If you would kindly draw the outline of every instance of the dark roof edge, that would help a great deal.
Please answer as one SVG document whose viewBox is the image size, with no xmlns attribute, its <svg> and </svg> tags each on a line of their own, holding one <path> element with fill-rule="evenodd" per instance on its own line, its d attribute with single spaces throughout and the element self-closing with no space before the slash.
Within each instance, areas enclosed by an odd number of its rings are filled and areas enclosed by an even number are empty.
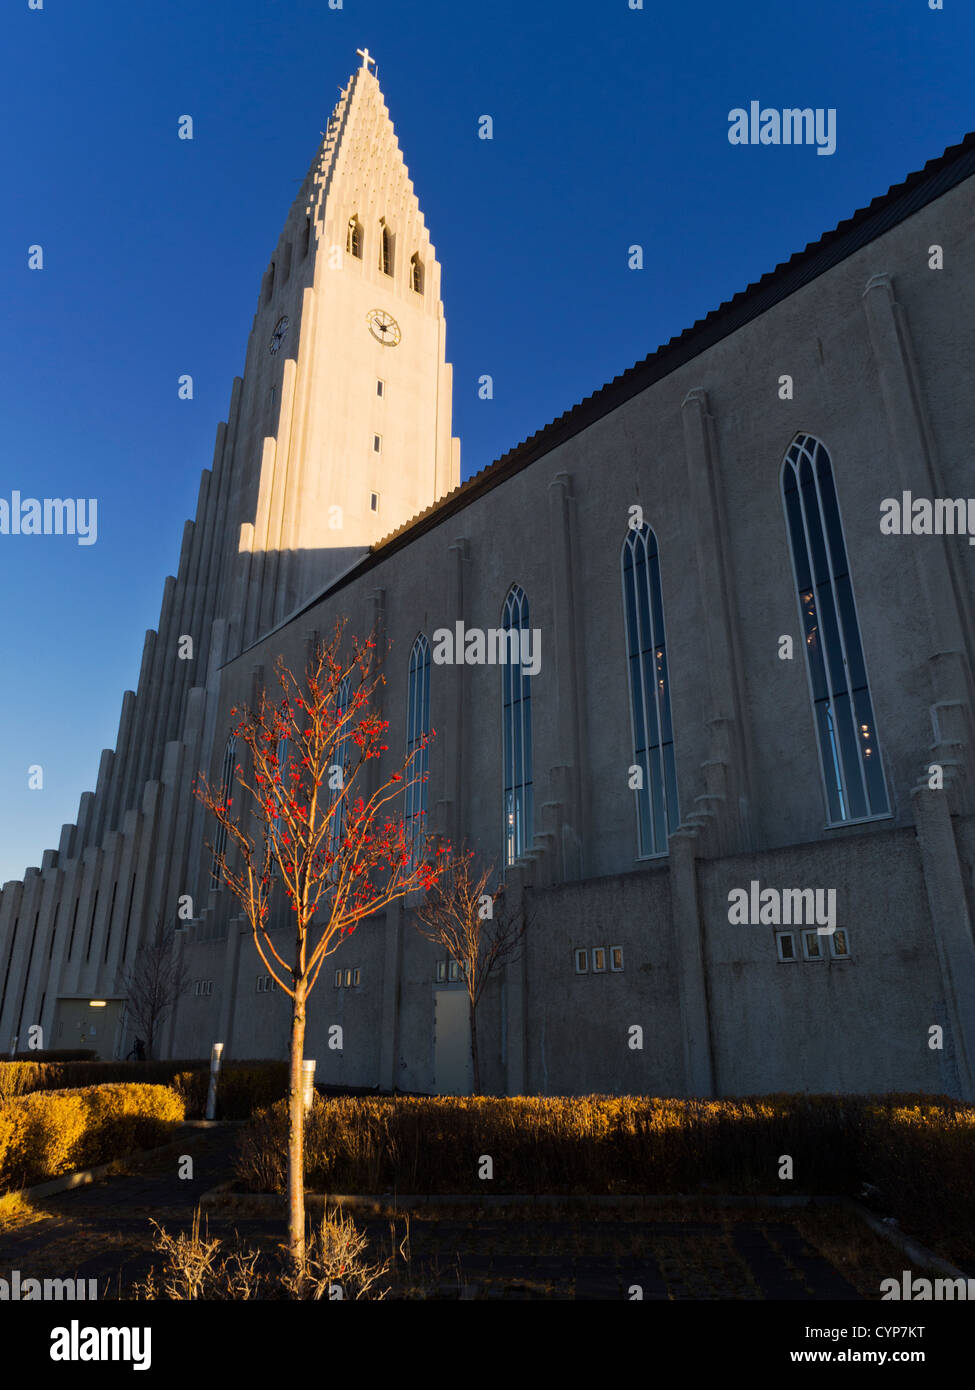
<svg viewBox="0 0 975 1390">
<path fill-rule="evenodd" d="M 975 132 L 968 133 L 963 140 L 883 194 L 730 299 L 513 448 L 378 543 L 362 561 L 290 615 L 293 621 L 428 531 L 457 514 L 475 500 L 754 319 L 975 174 Z"/>
</svg>

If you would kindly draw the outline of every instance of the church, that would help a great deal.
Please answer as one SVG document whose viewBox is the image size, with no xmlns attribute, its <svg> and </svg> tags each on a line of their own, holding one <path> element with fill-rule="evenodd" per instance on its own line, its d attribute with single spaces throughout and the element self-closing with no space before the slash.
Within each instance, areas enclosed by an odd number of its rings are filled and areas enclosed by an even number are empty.
<svg viewBox="0 0 975 1390">
<path fill-rule="evenodd" d="M 928 1092 L 975 1100 L 975 688 L 975 554 L 963 525 L 941 534 L 883 524 L 903 498 L 964 520 L 975 436 L 975 138 L 972 134 L 462 483 L 436 256 L 367 50 L 341 95 L 264 274 L 245 357 L 154 630 L 147 633 L 137 687 L 123 696 L 117 741 L 57 845 L 0 896 L 0 1037 L 4 1053 L 40 1024 L 46 1045 L 124 1057 L 134 1042 L 122 981 L 144 945 L 164 930 L 190 981 L 156 1051 L 167 1057 L 285 1057 L 290 1003 L 266 975 L 238 903 L 213 873 L 214 826 L 191 791 L 201 771 L 217 786 L 236 762 L 230 709 L 255 700 L 281 654 L 294 671 L 339 619 L 388 648 L 383 706 L 391 747 L 405 750 L 434 728 L 421 804 L 429 828 L 494 860 L 532 920 L 521 954 L 492 981 L 477 1017 L 484 1089 L 497 1094 L 624 1093 L 707 1097 L 776 1092 Z M 399 903 L 343 941 L 311 995 L 306 1048 L 325 1084 L 461 1094 L 471 1087 L 465 986 Z"/>
</svg>

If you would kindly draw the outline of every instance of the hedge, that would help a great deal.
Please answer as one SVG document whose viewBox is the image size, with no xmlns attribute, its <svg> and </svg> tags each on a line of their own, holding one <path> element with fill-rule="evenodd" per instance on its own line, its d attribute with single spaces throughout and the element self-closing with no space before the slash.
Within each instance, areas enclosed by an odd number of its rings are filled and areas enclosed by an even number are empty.
<svg viewBox="0 0 975 1390">
<path fill-rule="evenodd" d="M 772 1095 L 719 1101 L 594 1096 L 562 1098 L 359 1098 L 316 1101 L 307 1121 L 304 1147 L 306 1184 L 315 1191 L 356 1193 L 587 1194 L 801 1194 L 859 1196 L 866 1183 L 879 1191 L 885 1214 L 894 1214 L 905 1229 L 920 1228 L 919 1238 L 951 1244 L 958 1258 L 975 1258 L 975 1107 L 945 1097 Z M 241 1135 L 236 1170 L 239 1185 L 250 1191 L 284 1191 L 286 1154 L 286 1105 L 279 1104 L 254 1116 Z M 493 1177 L 489 1183 L 477 1175 L 482 1154 L 493 1158 Z M 778 1177 L 783 1155 L 793 1158 L 792 1180 Z"/>
<path fill-rule="evenodd" d="M 98 1054 L 93 1050 L 87 1049 L 79 1050 L 53 1049 L 51 1050 L 29 1050 L 16 1052 L 9 1060 L 20 1062 L 24 1061 L 37 1063 L 46 1062 L 59 1062 L 92 1060 L 96 1058 Z"/>
<path fill-rule="evenodd" d="M 39 1092 L 0 1102 L 0 1189 L 27 1186 L 70 1172 L 103 1163 L 132 1151 L 162 1144 L 185 1115 L 184 1099 L 171 1088 L 154 1085 L 107 1085 L 71 1090 Z"/>
<path fill-rule="evenodd" d="M 0 1062 L 0 1100 L 37 1092 L 68 1089 L 113 1083 L 161 1084 L 171 1086 L 185 1099 L 188 1118 L 203 1118 L 209 1081 L 209 1061 L 169 1059 L 171 1060 L 48 1062 L 24 1061 Z M 256 1110 L 271 1104 L 286 1094 L 288 1086 L 288 1063 L 276 1060 L 258 1060 L 250 1062 L 228 1062 L 221 1070 L 218 1092 L 217 1119 L 246 1119 Z"/>
</svg>

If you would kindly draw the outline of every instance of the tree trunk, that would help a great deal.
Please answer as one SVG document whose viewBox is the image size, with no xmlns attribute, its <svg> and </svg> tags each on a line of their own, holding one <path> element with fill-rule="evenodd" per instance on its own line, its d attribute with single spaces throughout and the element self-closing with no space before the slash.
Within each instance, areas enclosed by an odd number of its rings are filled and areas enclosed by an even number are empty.
<svg viewBox="0 0 975 1390">
<path fill-rule="evenodd" d="M 473 1068 L 473 1094 L 478 1097 L 481 1093 L 479 1058 L 477 1036 L 476 1006 L 471 1000 L 470 1010 L 471 1052 Z"/>
<path fill-rule="evenodd" d="M 300 1276 L 305 1260 L 305 1222 L 303 1156 L 304 1141 L 304 1108 L 302 1088 L 302 1071 L 306 1016 L 305 986 L 301 984 L 296 989 L 293 1006 L 290 1053 L 288 1151 L 288 1252 L 296 1274 Z"/>
</svg>

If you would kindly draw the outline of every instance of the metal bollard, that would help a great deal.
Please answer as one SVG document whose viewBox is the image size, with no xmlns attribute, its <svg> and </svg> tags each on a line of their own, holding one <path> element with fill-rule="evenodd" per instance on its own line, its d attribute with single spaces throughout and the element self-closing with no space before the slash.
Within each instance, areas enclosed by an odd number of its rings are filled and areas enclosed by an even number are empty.
<svg viewBox="0 0 975 1390">
<path fill-rule="evenodd" d="M 217 1086 L 222 1054 L 224 1047 L 224 1043 L 214 1043 L 212 1047 L 211 1056 L 209 1086 L 206 1106 L 205 1117 L 208 1121 L 215 1119 L 217 1091 Z"/>
</svg>

